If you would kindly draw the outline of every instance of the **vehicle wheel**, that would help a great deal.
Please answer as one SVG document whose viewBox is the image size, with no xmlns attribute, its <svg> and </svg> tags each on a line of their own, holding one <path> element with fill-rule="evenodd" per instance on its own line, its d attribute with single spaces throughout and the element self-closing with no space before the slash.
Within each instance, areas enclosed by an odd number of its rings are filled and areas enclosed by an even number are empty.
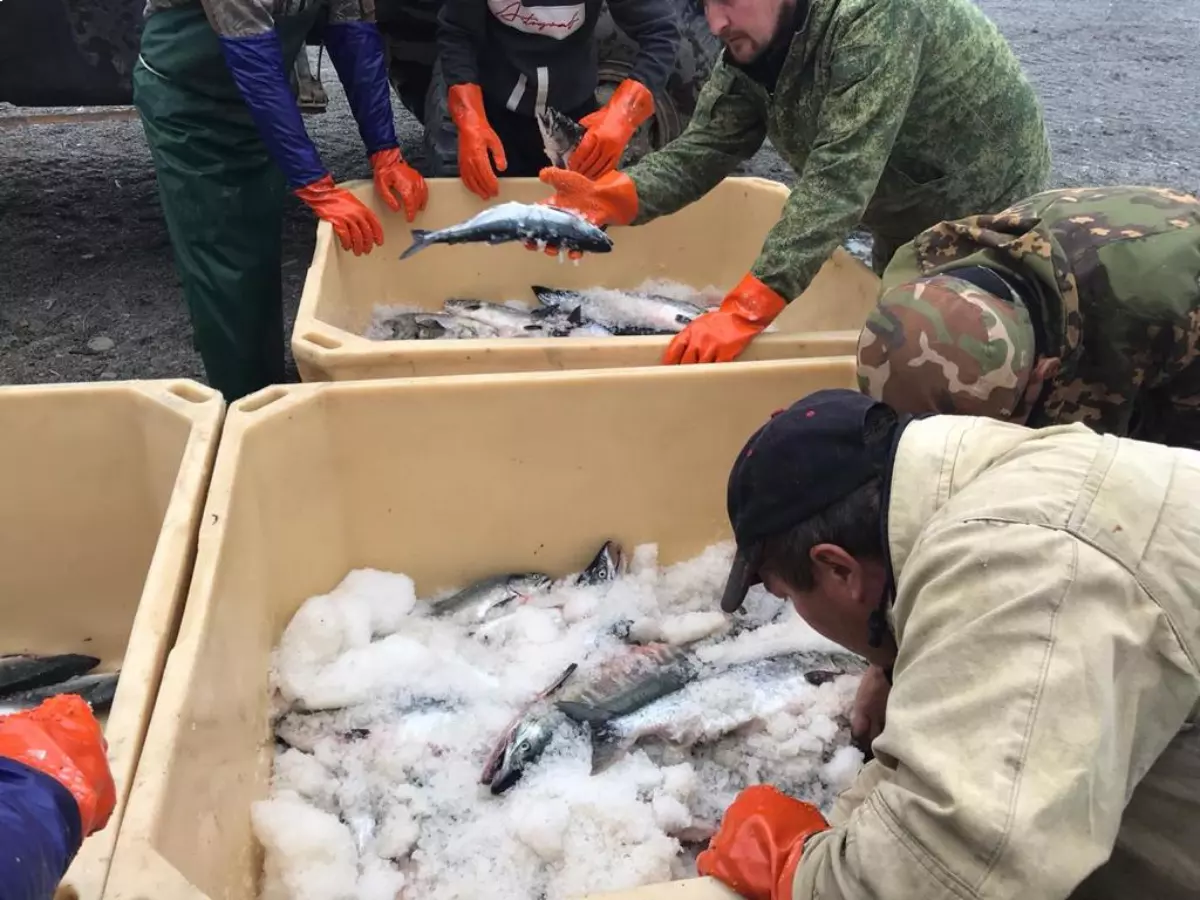
<svg viewBox="0 0 1200 900">
<path fill-rule="evenodd" d="M 673 71 L 664 90 L 655 94 L 655 112 L 635 133 L 621 160 L 621 167 L 630 165 L 652 150 L 659 149 L 682 133 L 695 107 L 700 92 L 720 51 L 720 44 L 711 34 L 704 19 L 689 0 L 673 0 L 681 22 L 682 38 Z M 637 52 L 637 44 L 617 29 L 606 8 L 597 28 L 599 43 L 599 82 L 596 93 L 597 102 L 605 104 L 619 84 L 630 75 Z"/>
<path fill-rule="evenodd" d="M 457 131 L 448 113 L 447 88 L 439 60 L 434 64 L 424 104 L 424 151 L 431 177 L 458 177 L 457 152 Z"/>
</svg>

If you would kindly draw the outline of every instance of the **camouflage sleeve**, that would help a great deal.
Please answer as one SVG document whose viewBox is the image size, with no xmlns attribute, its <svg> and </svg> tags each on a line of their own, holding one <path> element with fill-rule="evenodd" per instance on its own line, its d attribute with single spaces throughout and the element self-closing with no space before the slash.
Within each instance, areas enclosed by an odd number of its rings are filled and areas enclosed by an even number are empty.
<svg viewBox="0 0 1200 900">
<path fill-rule="evenodd" d="M 823 100 L 817 122 L 817 137 L 778 223 L 771 230 L 750 273 L 789 301 L 804 291 L 825 261 L 860 221 L 885 168 L 915 88 L 927 23 L 918 3 L 899 3 L 880 0 L 864 8 L 834 36 L 829 91 Z"/>
<path fill-rule="evenodd" d="M 633 224 L 641 224 L 674 212 L 701 198 L 760 148 L 766 136 L 766 112 L 761 99 L 755 96 L 747 78 L 737 78 L 722 62 L 718 64 L 702 89 L 689 124 L 681 135 L 657 152 L 649 154 L 626 172 L 636 187 L 639 215 Z"/>
</svg>

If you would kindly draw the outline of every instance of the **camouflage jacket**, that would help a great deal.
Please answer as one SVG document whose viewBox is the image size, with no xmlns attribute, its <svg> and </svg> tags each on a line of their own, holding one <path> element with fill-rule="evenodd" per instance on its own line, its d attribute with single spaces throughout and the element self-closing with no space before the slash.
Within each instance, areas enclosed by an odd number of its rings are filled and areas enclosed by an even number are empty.
<svg viewBox="0 0 1200 900">
<path fill-rule="evenodd" d="M 677 210 L 703 196 L 759 149 L 766 137 L 799 176 L 780 221 L 771 229 L 751 272 L 789 301 L 805 289 L 826 259 L 860 222 L 890 243 L 902 243 L 937 221 L 998 209 L 1045 187 L 1050 155 L 1040 104 L 1007 42 L 971 0 L 812 0 L 806 18 L 796 31 L 772 92 L 722 55 L 700 95 L 695 112 L 682 136 L 627 170 L 637 189 L 640 223 Z"/>
<path fill-rule="evenodd" d="M 1015 277 L 1026 297 L 1044 354 L 1061 358 L 1061 369 L 1048 384 L 1027 423 L 1035 427 L 1081 421 L 1098 431 L 1174 445 L 1200 447 L 1200 200 L 1187 194 L 1149 187 L 1109 187 L 1049 191 L 1020 202 L 999 214 L 939 223 L 899 250 L 884 276 L 884 290 L 917 278 L 977 264 Z"/>
<path fill-rule="evenodd" d="M 269 32 L 274 26 L 275 20 L 306 9 L 326 0 L 199 0 L 214 30 L 221 37 L 248 37 Z M 353 21 L 375 22 L 375 0 L 328 0 L 330 23 Z M 159 10 L 183 6 L 195 6 L 198 0 L 147 0 L 145 10 L 147 17 Z"/>
</svg>

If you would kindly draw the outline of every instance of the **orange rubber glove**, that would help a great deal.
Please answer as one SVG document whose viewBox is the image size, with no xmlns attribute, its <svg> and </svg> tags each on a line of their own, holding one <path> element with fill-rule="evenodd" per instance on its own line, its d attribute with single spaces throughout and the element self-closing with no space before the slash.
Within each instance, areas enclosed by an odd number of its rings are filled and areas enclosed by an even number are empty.
<svg viewBox="0 0 1200 900">
<path fill-rule="evenodd" d="M 484 200 L 499 194 L 499 184 L 492 163 L 498 171 L 504 171 L 507 165 L 503 146 L 497 134 L 489 125 L 484 108 L 481 88 L 473 83 L 450 86 L 448 93 L 449 112 L 458 130 L 458 163 L 461 179 L 467 188 Z"/>
<path fill-rule="evenodd" d="M 319 218 L 330 223 L 344 250 L 352 250 L 356 256 L 371 252 L 374 245 L 383 245 L 383 233 L 381 224 L 373 212 L 347 190 L 337 187 L 330 175 L 324 175 L 321 179 L 295 191 L 296 195 L 311 208 Z"/>
<path fill-rule="evenodd" d="M 620 83 L 605 107 L 584 117 L 579 123 L 588 129 L 567 164 L 570 169 L 592 179 L 597 178 L 615 168 L 637 128 L 655 112 L 653 96 L 649 89 L 636 80 L 627 79 Z"/>
<path fill-rule="evenodd" d="M 36 708 L 0 717 L 0 754 L 50 776 L 59 782 L 72 794 L 79 808 L 83 836 L 88 836 L 104 827 L 112 814 L 116 801 L 115 787 L 106 756 L 107 746 L 99 724 L 87 703 L 79 695 L 60 695 L 49 698 Z"/>
<path fill-rule="evenodd" d="M 408 222 L 413 222 L 418 211 L 424 210 L 428 197 L 428 190 L 424 179 L 419 173 L 405 162 L 399 150 L 395 148 L 378 151 L 371 155 L 370 159 L 374 173 L 374 183 L 376 191 L 392 211 L 400 211 L 402 202 Z"/>
<path fill-rule="evenodd" d="M 752 275 L 747 274 L 724 299 L 718 309 L 698 317 L 670 342 L 662 360 L 663 364 L 726 362 L 732 361 L 744 351 L 748 344 L 776 318 L 787 305 L 784 299 Z"/>
<path fill-rule="evenodd" d="M 545 199 L 536 202 L 572 212 L 599 227 L 610 225 L 628 225 L 636 218 L 638 207 L 636 189 L 631 179 L 622 173 L 613 170 L 594 181 L 573 171 L 548 166 L 540 171 L 538 179 L 554 188 L 556 193 Z M 547 245 L 543 251 L 553 257 L 559 253 L 557 246 Z M 536 242 L 527 242 L 526 249 L 537 250 Z M 579 258 L 583 253 L 571 250 L 570 258 Z"/>
<path fill-rule="evenodd" d="M 701 875 L 714 877 L 748 900 L 791 900 L 794 879 L 806 841 L 811 835 L 828 829 L 829 825 L 816 807 L 787 796 L 769 785 L 751 785 L 740 793 L 726 811 L 719 829 L 710 842 L 709 847 L 697 857 L 697 868 Z"/>
</svg>

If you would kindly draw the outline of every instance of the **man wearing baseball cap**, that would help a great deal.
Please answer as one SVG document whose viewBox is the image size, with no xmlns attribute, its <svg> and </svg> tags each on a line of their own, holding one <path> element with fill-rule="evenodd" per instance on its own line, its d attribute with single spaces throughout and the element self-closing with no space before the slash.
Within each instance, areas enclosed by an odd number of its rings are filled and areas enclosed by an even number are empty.
<svg viewBox="0 0 1200 900">
<path fill-rule="evenodd" d="M 1080 421 L 1101 432 L 1200 450 L 1200 199 L 1182 192 L 1140 185 L 1047 190 L 997 213 L 938 223 L 899 249 L 883 274 L 883 293 L 860 334 L 858 357 L 860 389 L 903 412 L 984 415 L 1034 426 Z"/>
<path fill-rule="evenodd" d="M 865 657 L 892 680 L 885 727 L 873 744 L 874 756 L 826 817 L 814 807 L 765 785 L 752 785 L 734 800 L 697 867 L 751 900 L 957 900 L 1030 896 L 1040 900 L 1195 897 L 1200 874 L 1200 618 L 1200 520 L 1190 506 L 1200 494 L 1200 453 L 1093 432 L 1079 423 L 1036 430 L 987 418 L 939 415 L 913 419 L 853 390 L 818 391 L 774 416 L 751 437 L 734 463 L 728 485 L 728 511 L 738 549 L 721 605 L 733 612 L 756 582 L 791 603 L 813 629 Z"/>
</svg>

